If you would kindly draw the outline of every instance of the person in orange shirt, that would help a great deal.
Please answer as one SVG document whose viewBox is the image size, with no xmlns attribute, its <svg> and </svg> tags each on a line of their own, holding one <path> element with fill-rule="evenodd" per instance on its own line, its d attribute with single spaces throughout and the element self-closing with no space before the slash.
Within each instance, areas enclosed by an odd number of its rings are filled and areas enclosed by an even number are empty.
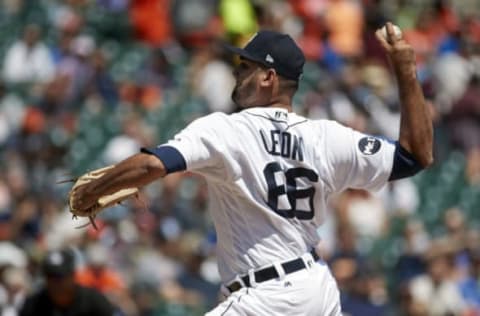
<svg viewBox="0 0 480 316">
<path fill-rule="evenodd" d="M 108 255 L 104 247 L 98 244 L 93 244 L 87 250 L 86 255 L 88 263 L 86 267 L 79 270 L 76 274 L 76 279 L 79 284 L 96 289 L 105 294 L 112 291 L 121 290 L 125 288 L 125 284 L 119 274 L 107 266 Z"/>
<path fill-rule="evenodd" d="M 129 10 L 129 17 L 135 33 L 136 38 L 154 47 L 160 47 L 164 44 L 168 43 L 172 38 L 172 27 L 169 13 L 170 4 L 170 0 L 132 0 Z"/>
<path fill-rule="evenodd" d="M 326 9 L 324 18 L 326 27 L 329 33 L 328 41 L 334 51 L 338 54 L 344 57 L 357 57 L 362 53 L 363 49 L 362 39 L 364 24 L 364 19 L 362 9 L 358 4 L 350 0 L 331 0 Z"/>
<path fill-rule="evenodd" d="M 115 271 L 107 265 L 108 259 L 108 252 L 101 244 L 92 244 L 87 248 L 86 253 L 87 264 L 84 268 L 78 269 L 75 275 L 75 279 L 77 283 L 83 286 L 93 288 L 105 295 L 110 301 L 121 308 L 123 312 L 129 315 L 135 312 L 135 306 L 128 294 L 128 289 L 120 274 Z"/>
</svg>

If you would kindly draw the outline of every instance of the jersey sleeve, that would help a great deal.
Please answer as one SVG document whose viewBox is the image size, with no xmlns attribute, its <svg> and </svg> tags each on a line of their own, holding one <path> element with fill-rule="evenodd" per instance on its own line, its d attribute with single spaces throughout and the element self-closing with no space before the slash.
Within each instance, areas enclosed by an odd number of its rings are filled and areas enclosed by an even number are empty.
<svg viewBox="0 0 480 316">
<path fill-rule="evenodd" d="M 224 148 L 224 144 L 221 130 L 223 125 L 225 125 L 225 114 L 219 113 L 215 113 L 198 119 L 194 121 L 176 135 L 168 142 L 152 149 L 142 149 L 142 151 L 156 155 L 167 166 L 167 172 L 171 172 L 184 170 L 195 171 L 204 171 L 221 163 L 221 154 Z"/>
<path fill-rule="evenodd" d="M 336 192 L 349 188 L 365 189 L 375 191 L 380 189 L 388 181 L 391 174 L 394 159 L 395 145 L 394 143 L 386 139 L 365 134 L 359 132 L 341 125 L 335 122 L 328 122 L 325 127 L 324 135 L 323 148 L 328 172 L 330 176 L 330 184 Z"/>
</svg>

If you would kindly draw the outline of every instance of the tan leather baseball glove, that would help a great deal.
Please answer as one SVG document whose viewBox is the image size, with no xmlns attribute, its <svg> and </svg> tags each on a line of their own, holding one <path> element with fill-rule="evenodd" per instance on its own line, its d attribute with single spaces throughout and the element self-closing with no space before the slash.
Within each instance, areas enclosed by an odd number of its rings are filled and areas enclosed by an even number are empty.
<svg viewBox="0 0 480 316">
<path fill-rule="evenodd" d="M 94 220 L 98 213 L 99 213 L 105 209 L 120 203 L 125 200 L 133 196 L 138 197 L 139 188 L 129 188 L 123 189 L 108 195 L 101 196 L 94 205 L 86 209 L 76 209 L 72 206 L 80 204 L 75 202 L 80 197 L 75 193 L 80 187 L 89 183 L 103 176 L 106 171 L 114 167 L 113 165 L 94 170 L 83 175 L 76 179 L 74 184 L 68 195 L 68 200 L 70 212 L 73 214 L 71 218 L 75 219 L 78 217 L 88 217 L 91 222 L 76 228 L 81 228 L 91 223 L 96 230 L 97 228 Z"/>
</svg>

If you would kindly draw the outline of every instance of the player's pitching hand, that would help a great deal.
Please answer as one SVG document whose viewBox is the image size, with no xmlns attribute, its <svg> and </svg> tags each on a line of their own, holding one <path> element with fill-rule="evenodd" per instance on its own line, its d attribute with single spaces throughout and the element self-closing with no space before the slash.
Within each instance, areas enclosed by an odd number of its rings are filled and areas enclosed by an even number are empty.
<svg viewBox="0 0 480 316">
<path fill-rule="evenodd" d="M 390 61 L 395 71 L 403 73 L 413 71 L 413 74 L 415 74 L 415 54 L 413 49 L 402 37 L 401 33 L 395 32 L 394 26 L 391 22 L 387 22 L 385 28 L 386 26 L 386 37 L 384 36 L 385 32 L 380 29 L 377 30 L 375 34 L 378 40 L 382 46 L 385 50 Z"/>
</svg>

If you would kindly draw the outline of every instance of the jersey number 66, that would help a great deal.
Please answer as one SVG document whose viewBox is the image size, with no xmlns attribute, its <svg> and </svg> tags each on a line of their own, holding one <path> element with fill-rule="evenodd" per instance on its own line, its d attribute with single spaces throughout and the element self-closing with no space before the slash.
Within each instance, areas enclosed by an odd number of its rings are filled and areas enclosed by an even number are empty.
<svg viewBox="0 0 480 316">
<path fill-rule="evenodd" d="M 301 178 L 305 178 L 312 182 L 318 182 L 318 176 L 313 170 L 301 167 L 297 167 L 284 170 L 278 162 L 270 162 L 265 167 L 263 171 L 268 187 L 268 199 L 267 203 L 271 209 L 281 216 L 287 218 L 296 218 L 302 220 L 311 220 L 314 216 L 314 209 L 313 200 L 315 192 L 315 188 L 312 186 L 304 188 L 297 188 L 297 179 Z M 280 196 L 285 195 L 286 194 L 291 209 L 279 209 L 278 204 Z M 307 198 L 308 198 L 309 209 L 305 210 L 297 209 L 297 200 Z M 277 183 L 276 173 L 284 173 L 284 183 Z"/>
</svg>

